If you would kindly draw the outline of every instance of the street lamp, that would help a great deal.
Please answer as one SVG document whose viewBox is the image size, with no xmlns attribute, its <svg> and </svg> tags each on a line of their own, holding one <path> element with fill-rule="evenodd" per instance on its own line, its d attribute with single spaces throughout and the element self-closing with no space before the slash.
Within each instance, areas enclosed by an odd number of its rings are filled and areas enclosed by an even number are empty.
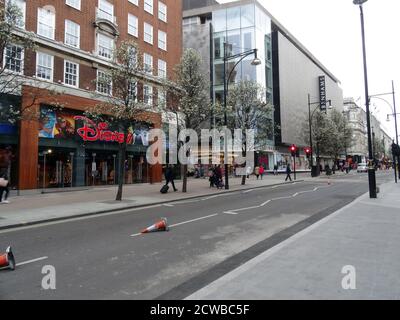
<svg viewBox="0 0 400 320">
<path fill-rule="evenodd" d="M 393 116 L 395 120 L 396 143 L 398 146 L 399 144 L 399 138 L 397 120 L 397 116 L 400 115 L 396 110 L 396 103 L 394 85 L 394 81 L 392 81 L 392 92 L 390 93 L 385 93 L 373 95 L 370 96 L 370 100 L 372 98 L 379 99 L 385 102 L 390 106 L 392 113 L 387 115 L 387 120 L 389 123 L 390 119 L 390 116 Z M 392 95 L 393 99 L 393 108 L 388 101 L 381 97 L 387 95 Z M 397 182 L 397 173 L 396 160 L 394 164 L 394 165 L 396 180 Z M 398 157 L 398 159 L 397 163 L 400 163 L 400 157 Z M 399 179 L 400 177 L 400 169 L 399 171 Z"/>
<path fill-rule="evenodd" d="M 229 173 L 228 175 L 229 165 L 227 159 L 228 159 L 227 140 L 226 133 L 227 125 L 227 106 L 228 84 L 230 79 L 236 66 L 245 58 L 250 55 L 254 54 L 255 58 L 252 60 L 251 65 L 256 66 L 261 65 L 262 61 L 257 57 L 257 53 L 258 49 L 254 49 L 250 50 L 237 54 L 228 56 L 227 51 L 228 43 L 224 43 L 224 59 L 223 57 L 224 65 L 223 73 L 224 89 L 224 115 L 225 135 L 224 140 L 225 150 L 224 154 L 225 154 L 224 160 L 225 164 L 225 189 L 229 191 Z M 237 59 L 240 58 L 235 64 L 229 74 L 227 79 L 226 77 L 227 63 L 228 61 Z"/>
<path fill-rule="evenodd" d="M 46 192 L 45 191 L 46 181 L 46 157 L 47 155 L 52 153 L 52 150 L 50 149 L 46 151 L 43 151 L 44 162 L 43 171 L 43 188 L 42 193 Z"/>
<path fill-rule="evenodd" d="M 377 198 L 376 178 L 374 166 L 373 168 L 372 164 L 373 154 L 372 150 L 371 129 L 370 107 L 369 100 L 368 83 L 367 60 L 366 56 L 365 33 L 363 8 L 362 4 L 368 0 L 353 0 L 354 4 L 359 6 L 360 10 L 361 27 L 362 37 L 363 58 L 364 70 L 365 99 L 366 101 L 367 126 L 368 136 L 369 161 L 368 169 L 369 183 L 369 191 L 371 199 Z"/>
<path fill-rule="evenodd" d="M 316 171 L 314 174 L 313 169 L 314 164 L 313 161 L 313 149 L 312 128 L 312 120 L 315 113 L 321 105 L 321 103 L 319 102 L 311 102 L 311 97 L 309 93 L 308 95 L 308 99 L 309 117 L 309 127 L 310 139 L 311 157 L 310 164 L 312 172 L 312 177 L 318 176 L 318 166 Z M 313 105 L 318 105 L 314 110 L 311 114 L 311 106 Z M 330 100 L 328 100 L 329 106 L 331 109 L 332 105 L 332 101 Z"/>
</svg>

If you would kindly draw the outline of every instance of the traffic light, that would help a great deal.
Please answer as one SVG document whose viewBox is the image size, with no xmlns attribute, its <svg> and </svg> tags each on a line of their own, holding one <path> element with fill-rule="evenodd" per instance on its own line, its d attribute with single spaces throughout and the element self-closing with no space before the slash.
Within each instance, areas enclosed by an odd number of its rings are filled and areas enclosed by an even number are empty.
<svg viewBox="0 0 400 320">
<path fill-rule="evenodd" d="M 310 147 L 306 147 L 304 150 L 308 159 L 309 158 L 311 157 L 311 148 Z"/>
<path fill-rule="evenodd" d="M 296 145 L 292 145 L 290 148 L 291 155 L 294 157 L 298 154 L 297 153 L 298 150 Z"/>
</svg>

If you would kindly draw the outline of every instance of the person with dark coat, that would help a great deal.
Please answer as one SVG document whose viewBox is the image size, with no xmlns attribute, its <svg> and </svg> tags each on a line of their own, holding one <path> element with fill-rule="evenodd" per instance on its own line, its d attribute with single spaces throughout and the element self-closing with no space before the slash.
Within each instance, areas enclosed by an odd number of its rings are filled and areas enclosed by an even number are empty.
<svg viewBox="0 0 400 320">
<path fill-rule="evenodd" d="M 176 187 L 175 188 L 174 179 L 174 173 L 172 167 L 168 165 L 166 168 L 165 174 L 166 184 L 164 185 L 169 185 L 167 184 L 171 183 L 173 188 L 175 192 L 178 191 Z"/>
<path fill-rule="evenodd" d="M 8 198 L 10 190 L 9 189 L 9 180 L 7 171 L 5 168 L 1 168 L 0 171 L 0 178 L 2 178 L 7 181 L 7 185 L 5 186 L 0 186 L 0 202 L 1 204 L 5 203 L 7 204 L 9 203 Z M 3 195 L 5 191 L 5 196 L 3 201 Z"/>
<path fill-rule="evenodd" d="M 288 164 L 286 170 L 287 175 L 285 180 L 286 182 L 289 178 L 290 180 L 291 181 L 292 181 L 291 174 L 291 172 L 292 172 L 290 164 Z"/>
</svg>

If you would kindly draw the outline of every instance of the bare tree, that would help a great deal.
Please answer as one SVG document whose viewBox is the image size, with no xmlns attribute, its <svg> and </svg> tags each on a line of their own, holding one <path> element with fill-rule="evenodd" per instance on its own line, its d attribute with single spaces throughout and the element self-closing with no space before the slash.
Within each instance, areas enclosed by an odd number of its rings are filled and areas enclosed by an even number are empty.
<svg viewBox="0 0 400 320">
<path fill-rule="evenodd" d="M 124 179 L 125 175 L 125 167 L 128 139 L 135 125 L 141 122 L 151 123 L 156 111 L 161 112 L 161 103 L 158 109 L 153 101 L 153 95 L 147 95 L 142 98 L 138 95 L 138 83 L 145 85 L 150 82 L 152 70 L 147 70 L 142 63 L 143 59 L 135 41 L 124 41 L 114 50 L 112 63 L 112 67 L 96 80 L 96 84 L 98 93 L 94 94 L 97 99 L 103 100 L 94 107 L 87 110 L 86 114 L 89 118 L 100 119 L 113 125 L 117 126 L 124 138 L 119 143 L 118 180 L 118 189 L 116 197 L 116 201 L 122 201 Z M 157 85 L 155 78 L 151 85 L 158 87 L 159 91 L 164 89 L 166 85 L 164 81 L 159 81 Z"/>
<path fill-rule="evenodd" d="M 198 131 L 202 128 L 202 124 L 209 119 L 211 110 L 207 88 L 206 78 L 203 72 L 203 67 L 201 55 L 195 49 L 186 49 L 183 54 L 180 63 L 176 68 L 176 77 L 177 87 L 176 94 L 179 100 L 179 112 L 182 116 L 186 128 Z M 184 163 L 183 170 L 183 192 L 187 192 L 187 181 L 188 165 Z"/>
<path fill-rule="evenodd" d="M 243 142 L 242 147 L 242 153 L 253 152 L 256 150 L 261 150 L 268 145 L 268 141 L 273 140 L 274 125 L 273 122 L 273 106 L 267 102 L 265 95 L 266 91 L 263 87 L 256 82 L 252 81 L 241 81 L 233 87 L 233 88 L 229 93 L 227 107 L 228 128 L 232 131 L 235 129 L 242 129 Z M 253 130 L 254 134 L 254 145 L 249 145 L 247 142 L 246 130 Z M 242 185 L 245 185 L 246 177 L 244 174 L 242 180 Z"/>
</svg>

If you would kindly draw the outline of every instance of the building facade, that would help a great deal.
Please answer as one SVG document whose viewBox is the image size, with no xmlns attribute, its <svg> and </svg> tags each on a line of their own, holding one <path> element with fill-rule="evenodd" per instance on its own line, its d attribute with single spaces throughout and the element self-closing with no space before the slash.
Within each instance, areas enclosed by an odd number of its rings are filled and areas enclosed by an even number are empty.
<svg viewBox="0 0 400 320">
<path fill-rule="evenodd" d="M 228 61 L 227 75 L 231 73 L 228 88 L 242 80 L 254 80 L 264 88 L 266 98 L 274 107 L 275 111 L 271 120 L 275 125 L 275 134 L 270 137 L 267 148 L 257 151 L 257 162 L 271 171 L 276 164 L 283 170 L 287 163 L 293 162 L 288 148 L 295 143 L 301 151 L 301 155 L 297 160 L 297 168 L 308 169 L 309 164 L 303 151 L 307 144 L 302 134 L 308 122 L 308 93 L 312 96 L 313 101 L 320 99 L 321 87 L 320 77 L 323 77 L 325 101 L 330 100 L 332 105 L 342 110 L 343 106 L 343 97 L 339 81 L 256 0 L 242 0 L 223 4 L 217 4 L 190 9 L 183 12 L 183 42 L 185 47 L 197 49 L 202 55 L 204 62 L 208 67 L 210 79 L 210 97 L 215 101 L 223 101 L 224 87 L 224 66 L 223 59 L 225 54 L 228 56 L 238 54 L 247 50 L 257 49 L 258 57 L 261 61 L 261 65 L 255 67 L 251 63 L 255 56 L 248 56 L 234 68 L 234 72 L 230 72 L 237 61 Z"/>
<path fill-rule="evenodd" d="M 12 63 L 4 64 L 7 60 L 3 58 L 3 67 L 12 72 L 18 72 L 27 79 L 17 94 L 1 96 L 0 103 L 5 108 L 13 104 L 23 109 L 27 106 L 39 114 L 39 119 L 35 121 L 25 119 L 17 126 L 5 123 L 0 125 L 0 148 L 12 147 L 13 159 L 10 170 L 13 187 L 23 190 L 41 188 L 117 184 L 118 143 L 106 137 L 119 130 L 94 122 L 93 127 L 97 128 L 93 139 L 87 139 L 83 118 L 85 109 L 98 105 L 102 101 L 101 94 L 112 94 L 112 86 L 101 86 L 96 80 L 106 75 L 109 69 L 113 51 L 124 40 L 134 40 L 143 54 L 143 64 L 149 67 L 148 84 L 144 85 L 138 82 L 136 88 L 138 97 L 150 105 L 158 99 L 157 82 L 172 77 L 174 68 L 179 62 L 182 50 L 182 2 L 178 0 L 42 0 L 35 1 L 11 0 L 20 7 L 23 14 L 23 23 L 13 31 L 21 38 L 31 34 L 36 46 L 34 50 L 24 50 L 15 45 L 5 48 L 5 56 L 14 50 Z M 146 162 L 147 134 L 149 129 L 162 127 L 162 115 L 150 110 L 148 123 L 135 123 L 128 149 L 125 183 L 161 181 L 162 166 L 151 166 Z M 63 109 L 54 108 L 58 102 Z"/>
<path fill-rule="evenodd" d="M 354 163 L 367 163 L 368 153 L 367 126 L 367 120 L 366 111 L 361 108 L 354 100 L 353 98 L 344 98 L 344 109 L 349 125 L 353 132 L 352 143 L 347 149 L 347 155 L 352 158 Z"/>
</svg>

